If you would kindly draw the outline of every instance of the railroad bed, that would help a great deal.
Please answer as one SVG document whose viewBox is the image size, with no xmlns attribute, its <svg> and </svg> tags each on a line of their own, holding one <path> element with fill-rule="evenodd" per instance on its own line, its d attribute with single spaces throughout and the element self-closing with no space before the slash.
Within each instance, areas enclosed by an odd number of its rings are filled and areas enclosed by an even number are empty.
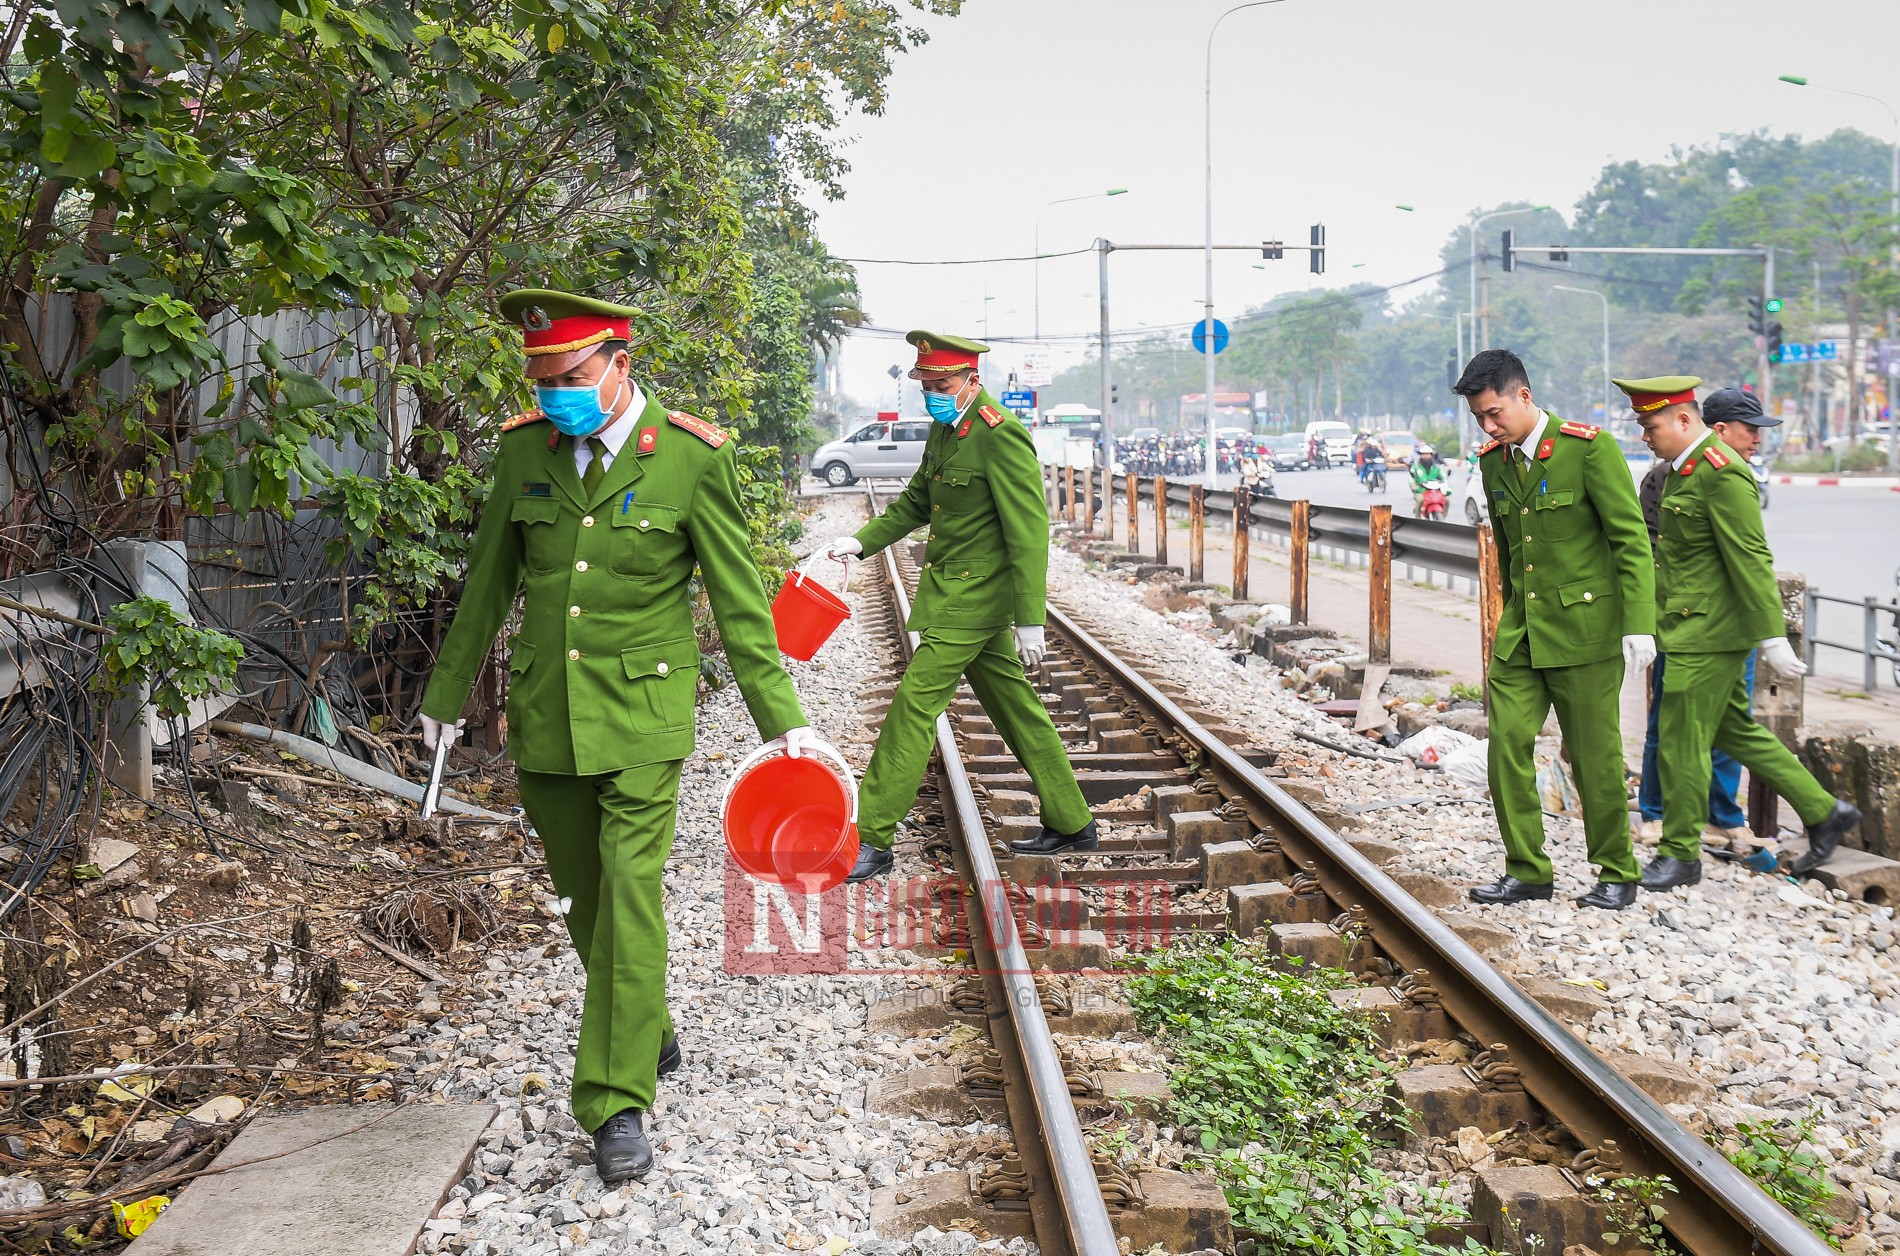
<svg viewBox="0 0 1900 1256">
<path fill-rule="evenodd" d="M 1274 755 L 1195 708 L 1181 689 L 1148 681 L 1064 612 L 1051 608 L 1051 653 L 1035 672 L 1106 834 L 1101 852 L 1057 858 L 1009 856 L 1007 841 L 1038 831 L 1030 787 L 974 701 L 963 697 L 940 725 L 936 799 L 922 799 L 922 848 L 900 860 L 900 874 L 946 842 L 972 895 L 929 904 L 924 953 L 973 945 L 982 980 L 945 981 L 936 1009 L 911 1004 L 874 1010 L 872 1029 L 926 1028 L 949 1018 L 988 1027 L 991 1053 L 961 1067 L 939 1065 L 880 1080 L 866 1106 L 954 1121 L 979 1112 L 1005 1116 L 1018 1137 L 997 1162 L 886 1187 L 874 1198 L 873 1219 L 882 1235 L 963 1218 L 989 1234 L 1032 1233 L 1044 1252 L 1109 1256 L 1116 1234 L 1173 1252 L 1234 1242 L 1212 1180 L 1163 1166 L 1147 1171 L 1093 1161 L 1084 1127 L 1107 1113 L 1162 1113 L 1167 1098 L 1151 1075 L 1110 1071 L 1081 1077 L 1051 1028 L 1086 1038 L 1126 1031 L 1129 1017 L 1086 973 L 1128 967 L 1131 950 L 1191 931 L 1261 935 L 1287 956 L 1353 972 L 1364 984 L 1336 996 L 1376 1017 L 1392 1051 L 1416 1062 L 1396 1079 L 1416 1138 L 1448 1138 L 1465 1128 L 1496 1138 L 1512 1133 L 1524 1163 L 1478 1171 L 1473 1196 L 1474 1234 L 1504 1247 L 1533 1234 L 1553 1253 L 1573 1243 L 1601 1249 L 1606 1223 L 1586 1178 L 1667 1175 L 1675 1185 L 1664 1226 L 1686 1253 L 1823 1253 L 1830 1247 L 1658 1104 L 1642 1085 L 1592 1051 L 1560 1018 L 1589 1011 L 1574 989 L 1520 987 L 1489 964 L 1481 950 L 1510 941 L 1510 933 L 1474 915 L 1429 911 L 1379 866 L 1397 851 L 1375 840 L 1341 838 L 1272 777 Z M 915 581 L 907 546 L 880 561 L 888 581 Z M 1136 900 L 1109 897 L 1132 881 L 1167 888 Z M 1076 990 L 1089 993 L 1088 1009 L 1075 1011 Z M 881 626 L 894 633 L 901 601 Z"/>
</svg>

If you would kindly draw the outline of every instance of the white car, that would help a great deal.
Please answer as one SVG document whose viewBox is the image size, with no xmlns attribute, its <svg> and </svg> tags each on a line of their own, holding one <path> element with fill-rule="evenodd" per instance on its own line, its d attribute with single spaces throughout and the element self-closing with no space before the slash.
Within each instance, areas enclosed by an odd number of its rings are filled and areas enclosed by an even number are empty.
<svg viewBox="0 0 1900 1256">
<path fill-rule="evenodd" d="M 1331 467 L 1351 464 L 1354 440 L 1353 430 L 1347 423 L 1336 421 L 1317 421 L 1308 424 L 1305 429 L 1305 435 L 1310 444 L 1316 441 L 1321 455 Z"/>
<path fill-rule="evenodd" d="M 813 474 L 834 488 L 847 486 L 864 477 L 908 479 L 921 465 L 930 428 L 929 419 L 901 419 L 894 422 L 880 421 L 869 423 L 843 438 L 823 445 L 813 454 L 810 465 Z"/>
</svg>

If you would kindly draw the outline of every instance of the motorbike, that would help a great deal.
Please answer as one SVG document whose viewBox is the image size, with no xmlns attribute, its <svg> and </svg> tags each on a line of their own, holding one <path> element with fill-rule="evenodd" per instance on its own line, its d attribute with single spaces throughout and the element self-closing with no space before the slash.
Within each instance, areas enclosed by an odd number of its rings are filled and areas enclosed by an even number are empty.
<svg viewBox="0 0 1900 1256">
<path fill-rule="evenodd" d="M 1361 480 L 1369 493 L 1374 492 L 1382 494 L 1386 491 L 1386 467 L 1383 459 L 1375 456 L 1368 456 L 1361 473 Z"/>
<path fill-rule="evenodd" d="M 1769 505 L 1769 476 L 1767 462 L 1760 453 L 1749 456 L 1749 461 L 1751 472 L 1757 485 L 1760 505 L 1764 511 Z"/>
<path fill-rule="evenodd" d="M 1435 485 L 1426 488 L 1423 492 L 1420 503 L 1419 517 L 1428 520 L 1444 520 L 1448 512 L 1449 500 L 1445 490 L 1441 487 Z"/>
</svg>

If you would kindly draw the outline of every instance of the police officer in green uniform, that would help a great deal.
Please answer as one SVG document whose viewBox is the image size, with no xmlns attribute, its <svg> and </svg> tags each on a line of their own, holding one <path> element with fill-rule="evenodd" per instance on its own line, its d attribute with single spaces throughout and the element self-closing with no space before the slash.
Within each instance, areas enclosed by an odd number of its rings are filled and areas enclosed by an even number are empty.
<svg viewBox="0 0 1900 1256">
<path fill-rule="evenodd" d="M 1493 441 L 1480 451 L 1480 467 L 1494 522 L 1504 604 L 1489 665 L 1489 783 L 1506 853 L 1505 874 L 1492 884 L 1471 889 L 1472 900 L 1502 904 L 1552 897 L 1553 869 L 1545 852 L 1542 812 L 1535 779 L 1534 740 L 1554 706 L 1583 810 L 1588 859 L 1600 869 L 1598 886 L 1577 900 L 1580 905 L 1620 910 L 1634 902 L 1639 874 L 1630 836 L 1619 720 L 1619 694 L 1625 670 L 1641 671 L 1655 655 L 1653 569 L 1648 537 L 1630 474 L 1617 444 L 1591 425 L 1560 421 L 1535 405 L 1523 363 L 1506 349 L 1476 354 L 1454 387 Z"/>
<path fill-rule="evenodd" d="M 1750 652 L 1758 648 L 1760 664 L 1790 679 L 1806 673 L 1787 639 L 1781 597 L 1762 523 L 1757 485 L 1745 460 L 1707 428 L 1693 394 L 1701 379 L 1682 376 L 1613 381 L 1628 394 L 1652 453 L 1671 465 L 1659 506 L 1656 606 L 1661 646 L 1668 659 L 1660 705 L 1658 757 L 1663 803 L 1663 829 L 1658 854 L 1643 871 L 1642 889 L 1665 890 L 1698 883 L 1702 875 L 1700 836 L 1705 818 L 1713 748 L 1723 751 L 1788 801 L 1807 827 L 1810 849 L 1787 870 L 1803 876 L 1827 860 L 1862 818 L 1856 808 L 1831 796 L 1785 747 L 1753 719 L 1743 670 Z"/>
<path fill-rule="evenodd" d="M 933 745 L 935 723 L 964 677 L 1012 752 L 1031 777 L 1041 803 L 1042 833 L 1012 844 L 1021 853 L 1096 850 L 1098 832 L 1057 731 L 1024 670 L 1043 656 L 1049 523 L 1040 467 L 1026 427 L 983 389 L 976 362 L 989 346 L 957 337 L 915 330 L 906 337 L 919 353 L 910 377 L 920 380 L 933 423 L 921 466 L 893 505 L 854 534 L 831 542 L 826 552 L 834 558 L 874 554 L 922 526 L 929 528 L 918 592 L 907 626 L 922 638 L 893 698 L 860 790 L 858 823 L 862 851 L 849 879 L 857 881 L 889 872 L 897 824 L 911 809 Z"/>
<path fill-rule="evenodd" d="M 473 679 L 526 579 L 522 630 L 509 640 L 509 752 L 517 765 L 521 801 L 544 846 L 554 889 L 570 903 L 565 922 L 588 976 L 570 1100 L 576 1117 L 594 1135 L 597 1171 L 609 1185 L 645 1174 L 653 1159 L 640 1116 L 654 1100 L 656 1076 L 678 1066 L 681 1057 L 665 1001 L 666 935 L 661 878 L 673 838 L 682 762 L 693 748 L 700 657 L 691 617 L 689 578 L 699 568 L 741 693 L 762 738 L 786 737 L 788 755 L 799 755 L 813 738 L 779 654 L 765 592 L 750 548 L 732 439 L 712 423 L 661 407 L 629 374 L 629 307 L 552 291 L 524 289 L 501 298 L 502 313 L 523 328 L 528 375 L 541 407 L 505 422 L 458 612 L 445 639 L 420 709 L 424 743 L 455 739 Z"/>
</svg>

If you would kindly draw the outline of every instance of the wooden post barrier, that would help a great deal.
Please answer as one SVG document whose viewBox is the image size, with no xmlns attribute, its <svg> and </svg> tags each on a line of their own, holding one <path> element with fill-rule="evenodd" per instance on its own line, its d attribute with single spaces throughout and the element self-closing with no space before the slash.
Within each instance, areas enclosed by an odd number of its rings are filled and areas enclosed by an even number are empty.
<svg viewBox="0 0 1900 1256">
<path fill-rule="evenodd" d="M 1075 467 L 1071 465 L 1064 467 L 1066 490 L 1066 507 L 1065 516 L 1072 528 L 1076 521 Z"/>
<path fill-rule="evenodd" d="M 1392 606 L 1391 547 L 1392 509 L 1389 504 L 1375 504 L 1369 510 L 1368 556 L 1370 605 L 1369 610 L 1368 659 L 1370 663 L 1391 663 L 1391 612 Z"/>
<path fill-rule="evenodd" d="M 1155 548 L 1155 562 L 1164 565 L 1169 564 L 1168 551 L 1167 486 L 1165 477 L 1157 475 L 1154 480 Z"/>
<path fill-rule="evenodd" d="M 1488 681 L 1489 666 L 1502 609 L 1501 579 L 1495 540 L 1491 526 L 1485 522 L 1476 527 L 1480 573 L 1479 583 L 1480 591 L 1482 673 Z"/>
<path fill-rule="evenodd" d="M 1304 625 L 1310 622 L 1309 583 L 1310 500 L 1298 499 L 1291 502 L 1289 598 L 1290 619 L 1292 623 Z"/>
<path fill-rule="evenodd" d="M 1083 469 L 1083 485 L 1082 489 L 1085 532 L 1092 536 L 1094 531 L 1095 520 L 1093 467 Z"/>
<path fill-rule="evenodd" d="M 1235 491 L 1232 596 L 1239 601 L 1248 601 L 1249 593 L 1251 494 L 1246 485 L 1242 483 Z"/>
<path fill-rule="evenodd" d="M 1139 498 L 1138 477 L 1136 473 L 1130 472 L 1126 475 L 1127 512 L 1127 546 L 1130 554 L 1139 554 Z"/>
<path fill-rule="evenodd" d="M 1200 484 L 1190 485 L 1189 520 L 1189 552 L 1188 581 L 1197 583 L 1204 581 L 1204 500 L 1205 486 Z"/>
</svg>

